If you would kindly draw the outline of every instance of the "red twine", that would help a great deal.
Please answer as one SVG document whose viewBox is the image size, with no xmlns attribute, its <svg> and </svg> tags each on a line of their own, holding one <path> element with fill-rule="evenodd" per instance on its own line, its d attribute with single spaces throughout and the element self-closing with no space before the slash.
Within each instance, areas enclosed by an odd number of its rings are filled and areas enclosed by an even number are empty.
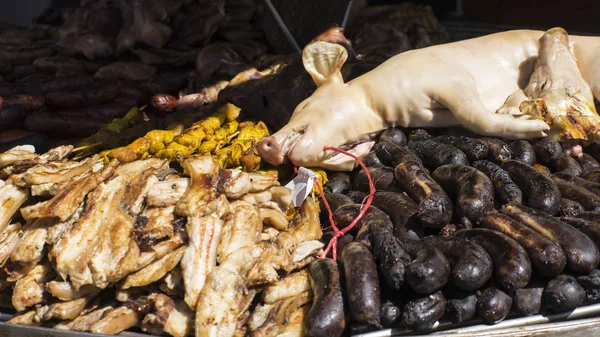
<svg viewBox="0 0 600 337">
<path fill-rule="evenodd" d="M 346 227 L 341 230 L 335 225 L 333 218 L 333 213 L 326 199 L 321 185 L 317 179 L 315 178 L 316 185 L 322 200 L 327 210 L 330 223 L 334 231 L 334 235 L 327 246 L 324 252 L 320 256 L 320 258 L 325 258 L 331 249 L 332 253 L 332 257 L 335 261 L 337 258 L 337 242 L 338 238 L 342 237 L 353 228 L 360 219 L 365 215 L 367 210 L 370 206 L 374 197 L 375 189 L 374 183 L 368 170 L 364 163 L 356 156 L 348 152 L 338 148 L 330 146 L 324 146 L 323 151 L 330 150 L 339 152 L 355 159 L 365 172 L 369 183 L 369 187 L 370 191 L 365 204 L 361 205 L 361 209 L 357 217 Z M 296 167 L 294 171 L 298 171 Z"/>
</svg>

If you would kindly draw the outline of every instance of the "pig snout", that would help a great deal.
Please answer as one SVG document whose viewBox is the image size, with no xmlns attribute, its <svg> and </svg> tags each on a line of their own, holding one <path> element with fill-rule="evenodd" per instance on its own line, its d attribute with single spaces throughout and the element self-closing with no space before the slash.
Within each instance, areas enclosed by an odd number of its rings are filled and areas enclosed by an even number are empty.
<svg viewBox="0 0 600 337">
<path fill-rule="evenodd" d="M 279 165 L 287 162 L 287 156 L 283 152 L 283 146 L 282 142 L 278 140 L 275 136 L 267 136 L 259 141 L 257 145 L 258 152 L 262 159 L 266 161 L 272 165 Z"/>
</svg>

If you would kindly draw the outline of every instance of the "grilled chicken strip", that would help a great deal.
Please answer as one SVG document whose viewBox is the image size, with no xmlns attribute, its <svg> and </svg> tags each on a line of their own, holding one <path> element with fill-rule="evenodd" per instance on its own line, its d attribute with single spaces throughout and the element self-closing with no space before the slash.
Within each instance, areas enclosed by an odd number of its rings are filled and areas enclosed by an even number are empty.
<svg viewBox="0 0 600 337">
<path fill-rule="evenodd" d="M 285 214 L 281 210 L 272 208 L 260 207 L 260 216 L 261 220 L 265 225 L 270 226 L 278 230 L 282 231 L 286 231 L 288 228 L 289 222 Z"/>
<path fill-rule="evenodd" d="M 107 306 L 102 308 L 95 310 L 85 315 L 80 316 L 71 321 L 67 323 L 63 323 L 55 325 L 54 328 L 60 330 L 82 331 L 82 332 L 90 330 L 91 326 L 100 320 L 104 314 L 110 310 L 114 310 L 112 306 Z"/>
<path fill-rule="evenodd" d="M 260 257 L 263 252 L 263 248 L 258 246 L 252 246 L 243 248 L 229 255 L 225 261 L 213 270 L 200 294 L 196 308 L 195 323 L 195 333 L 197 337 L 221 337 L 232 336 L 236 330 L 239 315 L 246 309 L 244 299 L 249 292 L 246 277 L 248 272 Z"/>
<path fill-rule="evenodd" d="M 83 215 L 51 250 L 49 256 L 55 260 L 56 269 L 65 280 L 67 276 L 76 289 L 85 284 L 93 284 L 92 274 L 87 264 L 91 255 L 95 253 L 96 247 L 103 236 L 104 231 L 111 219 L 115 218 L 115 211 L 120 210 L 119 206 L 125 191 L 122 176 L 101 184 L 89 195 Z"/>
<path fill-rule="evenodd" d="M 126 306 L 121 306 L 104 313 L 102 318 L 90 327 L 90 332 L 97 334 L 107 334 L 114 335 L 133 327 L 138 323 L 138 313 L 134 310 Z"/>
<path fill-rule="evenodd" d="M 263 301 L 268 304 L 273 304 L 287 298 L 296 296 L 304 292 L 311 291 L 311 287 L 309 277 L 307 270 L 301 270 L 301 271 L 288 275 L 276 283 L 266 286 L 263 291 L 261 296 Z"/>
<path fill-rule="evenodd" d="M 228 255 L 244 247 L 253 245 L 257 242 L 262 231 L 262 222 L 260 218 L 258 207 L 242 201 L 237 201 L 230 204 L 232 211 L 231 215 L 224 225 L 220 242 L 218 246 L 217 255 L 217 260 L 220 264 L 226 259 Z"/>
<path fill-rule="evenodd" d="M 46 284 L 46 289 L 52 296 L 57 298 L 63 301 L 71 301 L 80 298 L 88 296 L 91 294 L 98 294 L 98 288 L 92 285 L 88 285 L 82 286 L 79 290 L 75 290 L 69 282 L 51 281 Z"/>
<path fill-rule="evenodd" d="M 36 313 L 40 320 L 45 321 L 54 319 L 61 320 L 71 320 L 77 318 L 84 310 L 88 304 L 94 297 L 98 293 L 97 289 L 96 292 L 85 297 L 72 300 L 71 301 L 55 303 L 48 306 L 44 306 L 38 309 Z"/>
<path fill-rule="evenodd" d="M 101 235 L 100 241 L 89 261 L 88 265 L 91 271 L 94 284 L 103 289 L 109 285 L 121 279 L 131 272 L 136 270 L 138 262 L 137 260 L 140 254 L 140 250 L 133 235 L 135 219 L 118 206 L 113 209 L 109 219 L 105 219 L 107 223 Z"/>
<path fill-rule="evenodd" d="M 134 175 L 127 182 L 128 186 L 126 194 L 123 202 L 123 206 L 129 214 L 139 214 L 142 210 L 142 204 L 149 191 L 158 180 L 157 173 L 168 168 L 168 161 L 156 159 L 149 159 L 142 161 L 143 165 L 147 168 L 140 173 Z M 122 174 L 118 168 L 116 174 Z M 134 170 L 139 170 L 139 168 L 135 168 Z"/>
<path fill-rule="evenodd" d="M 34 319 L 36 315 L 36 311 L 32 310 L 25 313 L 16 315 L 11 318 L 8 322 L 8 323 L 20 325 L 31 326 L 37 326 L 41 325 L 41 321 L 34 321 Z"/>
<path fill-rule="evenodd" d="M 248 323 L 251 332 L 250 336 L 257 337 L 274 337 L 285 331 L 286 326 L 291 323 L 298 324 L 291 319 L 298 309 L 312 301 L 312 292 L 308 291 L 297 295 L 296 296 L 281 300 L 273 304 L 268 304 L 260 305 L 254 310 Z"/>
<path fill-rule="evenodd" d="M 31 205 L 20 208 L 21 216 L 27 221 L 28 221 L 39 218 L 39 211 L 45 206 L 48 201 L 41 201 L 41 202 Z"/>
<path fill-rule="evenodd" d="M 50 245 L 55 245 L 62 238 L 64 234 L 68 232 L 76 222 L 80 219 L 83 214 L 84 210 L 84 204 L 80 204 L 71 217 L 65 221 L 56 222 L 50 226 L 49 226 L 47 230 L 46 243 Z"/>
<path fill-rule="evenodd" d="M 190 173 L 190 183 L 185 193 L 178 201 L 175 211 L 177 215 L 189 217 L 200 217 L 211 214 L 216 212 L 221 205 L 218 199 L 217 184 L 218 184 L 220 168 L 218 163 L 215 158 L 209 155 L 191 157 L 186 159 L 181 163 L 186 172 Z"/>
<path fill-rule="evenodd" d="M 69 145 L 65 145 L 54 148 L 43 154 L 32 158 L 23 158 L 19 160 L 12 163 L 11 166 L 4 167 L 0 173 L 0 176 L 19 175 L 22 173 L 35 166 L 44 164 L 55 161 L 61 161 L 65 158 L 72 152 L 73 146 Z"/>
<path fill-rule="evenodd" d="M 4 231 L 0 233 L 0 267 L 4 267 L 4 266 L 12 253 L 18 246 L 21 240 L 22 235 L 21 226 L 18 222 L 17 224 L 9 224 Z"/>
<path fill-rule="evenodd" d="M 39 212 L 39 217 L 58 217 L 61 221 L 65 221 L 74 213 L 78 206 L 82 203 L 89 192 L 93 190 L 106 179 L 112 175 L 119 162 L 113 159 L 109 164 L 99 171 L 83 179 L 76 181 L 51 199 Z"/>
<path fill-rule="evenodd" d="M 153 262 L 144 268 L 126 276 L 120 288 L 123 289 L 127 289 L 133 287 L 140 287 L 148 285 L 159 280 L 179 264 L 187 247 L 183 246 L 176 250 Z"/>
<path fill-rule="evenodd" d="M 42 260 L 44 256 L 44 249 L 46 241 L 48 228 L 50 226 L 57 222 L 57 220 L 52 218 L 47 218 L 43 219 L 39 219 L 35 220 L 29 225 L 24 228 L 23 235 L 18 247 L 11 253 L 11 261 L 19 263 L 23 265 L 29 264 L 33 265 L 36 264 Z"/>
<path fill-rule="evenodd" d="M 283 332 L 279 333 L 277 337 L 301 337 L 305 336 L 304 323 L 307 316 L 311 308 L 310 303 L 299 308 L 288 317 L 287 316 L 286 324 L 284 328 Z"/>
<path fill-rule="evenodd" d="M 186 337 L 192 328 L 194 312 L 188 307 L 186 303 L 180 300 L 175 301 L 167 296 L 162 294 L 156 294 L 154 300 L 154 306 L 155 308 L 154 313 L 147 314 L 142 323 L 142 329 L 145 331 L 151 332 L 156 335 L 161 335 L 165 332 L 174 337 Z"/>
<path fill-rule="evenodd" d="M 20 186 L 29 187 L 33 185 L 52 183 L 56 184 L 57 183 L 67 181 L 77 176 L 83 175 L 101 162 L 100 158 L 96 156 L 81 161 L 51 162 L 35 166 L 20 174 L 20 179 L 16 178 L 14 179 L 16 184 Z"/>
<path fill-rule="evenodd" d="M 141 239 L 155 241 L 166 237 L 170 237 L 175 234 L 175 230 L 173 226 L 173 222 L 175 218 L 174 212 L 175 206 L 159 207 L 149 207 L 141 214 L 143 215 L 136 218 L 137 223 L 136 226 L 143 226 L 141 230 L 142 235 Z M 140 224 L 140 220 L 144 222 L 144 224 Z"/>
<path fill-rule="evenodd" d="M 223 221 L 215 214 L 199 217 L 189 217 L 186 227 L 189 238 L 189 243 L 184 253 L 181 263 L 184 278 L 185 292 L 185 301 L 191 308 L 195 308 L 199 295 L 205 284 L 207 278 L 210 274 L 216 264 L 216 259 L 217 249 L 221 236 L 223 225 Z"/>
<path fill-rule="evenodd" d="M 163 257 L 174 250 L 178 248 L 187 242 L 188 237 L 185 231 L 179 231 L 175 235 L 152 246 L 150 250 L 142 252 L 139 257 L 137 266 L 137 270 L 141 269 L 147 266 L 155 260 Z"/>
<path fill-rule="evenodd" d="M 29 192 L 16 186 L 12 184 L 7 184 L 0 188 L 0 233 L 6 229 L 9 224 L 10 220 L 19 209 L 22 204 L 26 201 L 29 196 Z"/>
<path fill-rule="evenodd" d="M 0 154 L 0 168 L 4 168 L 15 163 L 16 162 L 22 160 L 30 160 L 35 158 L 39 156 L 35 152 L 35 147 L 31 145 L 20 145 L 22 146 L 17 146 L 5 152 Z"/>
<path fill-rule="evenodd" d="M 161 181 L 154 184 L 148 192 L 146 203 L 150 207 L 162 207 L 175 206 L 188 189 L 189 182 L 189 178 L 177 178 L 179 179 Z"/>
<path fill-rule="evenodd" d="M 248 193 L 253 193 L 263 191 L 273 186 L 280 186 L 277 177 L 256 173 L 247 173 L 237 169 L 224 170 L 229 176 L 227 183 L 224 184 L 224 192 L 228 198 L 236 199 Z"/>
<path fill-rule="evenodd" d="M 168 295 L 177 295 L 184 292 L 183 275 L 182 271 L 180 266 L 178 265 L 165 276 L 162 280 L 159 286 L 161 291 Z"/>
<path fill-rule="evenodd" d="M 12 303 L 14 307 L 18 312 L 23 311 L 28 307 L 41 303 L 43 299 L 45 291 L 44 283 L 53 277 L 53 271 L 51 266 L 48 262 L 47 263 L 39 264 L 34 267 L 22 278 L 16 282 L 13 290 Z"/>
</svg>

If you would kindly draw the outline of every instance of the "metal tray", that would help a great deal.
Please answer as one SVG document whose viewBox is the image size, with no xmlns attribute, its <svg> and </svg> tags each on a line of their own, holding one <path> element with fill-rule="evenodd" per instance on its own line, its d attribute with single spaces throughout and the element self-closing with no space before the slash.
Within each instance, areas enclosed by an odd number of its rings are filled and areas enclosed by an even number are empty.
<svg viewBox="0 0 600 337">
<path fill-rule="evenodd" d="M 436 323 L 432 329 L 421 333 L 417 333 L 404 329 L 385 329 L 372 332 L 352 335 L 354 337 L 382 337 L 403 336 L 407 337 L 424 335 L 433 336 L 464 337 L 524 337 L 528 336 L 545 337 L 551 337 L 558 336 L 562 337 L 581 336 L 587 334 L 591 336 L 600 336 L 600 303 L 592 305 L 583 306 L 567 312 L 512 318 L 493 325 L 487 324 L 480 320 L 472 320 L 459 325 L 448 323 Z"/>
</svg>

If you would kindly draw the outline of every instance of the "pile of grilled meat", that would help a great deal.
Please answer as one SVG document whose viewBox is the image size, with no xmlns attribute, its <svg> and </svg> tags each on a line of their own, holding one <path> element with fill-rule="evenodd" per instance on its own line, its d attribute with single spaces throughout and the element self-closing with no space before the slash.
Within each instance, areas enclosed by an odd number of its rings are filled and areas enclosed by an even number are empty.
<svg viewBox="0 0 600 337">
<path fill-rule="evenodd" d="M 276 175 L 264 173 L 247 173 L 237 169 L 221 169 L 214 157 L 208 155 L 190 157 L 181 161 L 185 175 L 172 168 L 166 160 L 151 158 L 121 164 L 116 159 L 106 163 L 97 156 L 80 161 L 68 160 L 72 146 L 60 146 L 40 155 L 30 146 L 20 146 L 0 154 L 0 264 L 0 285 L 5 294 L 3 306 L 17 311 L 10 323 L 53 327 L 65 330 L 112 334 L 136 327 L 152 334 L 184 337 L 194 331 L 196 336 L 277 335 L 302 336 L 304 319 L 312 300 L 310 280 L 304 267 L 314 260 L 323 247 L 317 204 L 309 197 L 299 210 L 293 207 L 290 189 L 280 185 Z"/>
</svg>

